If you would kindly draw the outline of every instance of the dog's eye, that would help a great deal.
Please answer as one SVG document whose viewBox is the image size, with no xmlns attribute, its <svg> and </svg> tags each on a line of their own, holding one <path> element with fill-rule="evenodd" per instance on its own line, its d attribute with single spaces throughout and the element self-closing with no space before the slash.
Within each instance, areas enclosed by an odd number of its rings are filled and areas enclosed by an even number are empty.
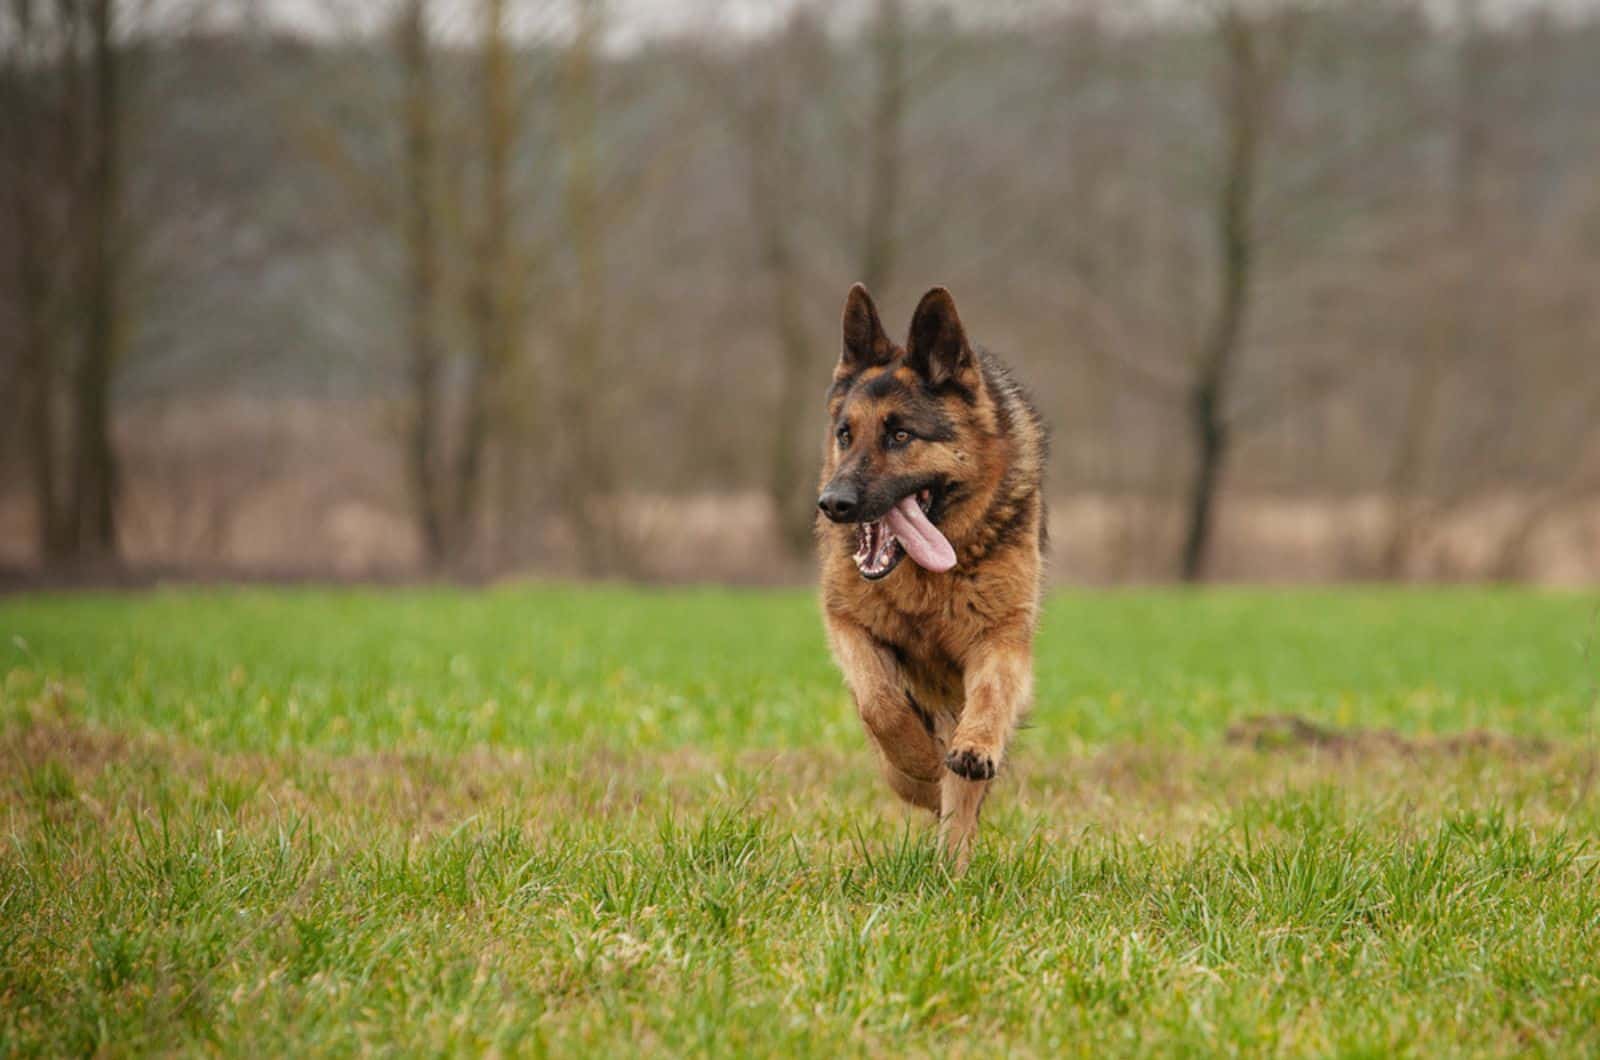
<svg viewBox="0 0 1600 1060">
<path fill-rule="evenodd" d="M 897 445 L 904 445 L 908 443 L 911 437 L 910 432 L 904 429 L 894 430 L 891 436 L 893 442 Z"/>
<path fill-rule="evenodd" d="M 840 448 L 848 448 L 851 443 L 851 433 L 848 426 L 841 426 L 836 433 L 836 438 Z"/>
</svg>

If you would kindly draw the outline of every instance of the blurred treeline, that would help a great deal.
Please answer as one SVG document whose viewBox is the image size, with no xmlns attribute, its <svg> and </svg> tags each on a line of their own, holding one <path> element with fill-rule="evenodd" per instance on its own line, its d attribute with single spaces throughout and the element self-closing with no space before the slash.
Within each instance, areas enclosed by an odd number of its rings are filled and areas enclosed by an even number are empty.
<svg viewBox="0 0 1600 1060">
<path fill-rule="evenodd" d="M 0 468 L 0 564 L 355 573 L 540 569 L 608 575 L 779 578 L 803 574 L 839 307 L 849 282 L 866 281 L 893 329 L 930 284 L 950 285 L 975 338 L 1013 362 L 1053 424 L 1058 572 L 1086 580 L 1175 577 L 1600 577 L 1600 15 L 1591 6 L 1382 0 L 1152 4 L 1083 0 L 981 6 L 892 0 L 775 6 L 475 0 L 226 5 L 126 0 L 0 0 Z"/>
</svg>

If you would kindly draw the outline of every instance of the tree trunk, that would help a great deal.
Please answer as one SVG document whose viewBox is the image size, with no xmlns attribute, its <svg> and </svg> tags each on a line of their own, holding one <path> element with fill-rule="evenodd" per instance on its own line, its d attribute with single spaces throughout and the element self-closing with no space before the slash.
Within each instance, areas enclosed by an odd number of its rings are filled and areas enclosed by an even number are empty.
<svg viewBox="0 0 1600 1060">
<path fill-rule="evenodd" d="M 579 11 L 579 28 L 565 61 L 562 82 L 562 129 L 566 158 L 564 206 L 577 267 L 576 303 L 569 340 L 563 353 L 566 385 L 560 404 L 568 457 L 561 474 L 563 507 L 576 535 L 580 561 L 587 575 L 607 574 L 625 560 L 611 518 L 597 509 L 598 504 L 614 498 L 610 447 L 602 432 L 610 429 L 601 412 L 600 360 L 603 354 L 606 310 L 604 253 L 605 221 L 600 193 L 597 150 L 598 90 L 595 67 L 600 31 L 598 0 L 584 0 Z"/>
<path fill-rule="evenodd" d="M 1248 309 L 1254 261 L 1252 211 L 1264 101 L 1254 29 L 1246 15 L 1231 10 L 1223 12 L 1219 25 L 1226 60 L 1221 97 L 1228 140 L 1217 204 L 1216 227 L 1219 287 L 1217 307 L 1199 357 L 1199 368 L 1191 395 L 1190 426 L 1196 452 L 1186 507 L 1186 527 L 1179 574 L 1186 583 L 1202 580 L 1206 574 L 1218 492 L 1231 448 L 1225 406 Z"/>
<path fill-rule="evenodd" d="M 805 318 L 791 237 L 795 214 L 791 200 L 793 183 L 804 160 L 790 147 L 787 72 L 795 28 L 776 46 L 781 50 L 763 65 L 768 83 L 750 87 L 754 102 L 747 107 L 735 101 L 737 127 L 748 150 L 747 195 L 751 224 L 757 238 L 757 249 L 770 299 L 771 325 L 779 356 L 778 388 L 772 414 L 773 432 L 767 487 L 782 546 L 794 557 L 810 553 L 815 512 L 815 492 L 799 449 L 805 421 L 813 414 L 804 394 L 807 368 L 815 351 Z"/>
<path fill-rule="evenodd" d="M 1191 426 L 1196 448 L 1196 457 L 1186 504 L 1186 526 L 1180 570 L 1181 578 L 1187 582 L 1197 582 L 1205 578 L 1214 519 L 1215 500 L 1228 452 L 1228 432 L 1218 410 L 1218 395 L 1215 390 L 1202 387 L 1194 396 L 1191 412 Z"/>
<path fill-rule="evenodd" d="M 509 169 L 514 132 L 504 20 L 504 0 L 483 0 L 484 21 L 480 78 L 480 123 L 484 139 L 483 210 L 473 262 L 468 312 L 474 347 L 465 402 L 463 434 L 456 459 L 453 538 L 463 556 L 473 543 L 481 500 L 484 458 L 492 423 L 491 395 L 498 395 L 511 358 L 509 295 L 512 278 L 508 257 L 511 216 L 509 189 Z"/>
<path fill-rule="evenodd" d="M 45 566 L 55 566 L 71 556 L 72 540 L 65 523 L 58 493 L 55 400 L 57 381 L 55 367 L 56 353 L 47 321 L 48 282 L 38 235 L 38 220 L 30 188 L 19 187 L 14 215 L 23 346 L 19 368 L 24 437 L 28 449 L 38 557 Z"/>
<path fill-rule="evenodd" d="M 36 552 L 43 564 L 51 567 L 66 558 L 71 548 L 58 495 L 56 430 L 57 346 L 51 322 L 51 274 L 45 250 L 50 219 L 39 171 L 57 157 L 47 140 L 43 98 L 38 77 L 17 69 L 5 71 L 0 109 L 5 119 L 0 126 L 0 156 L 6 160 L 9 197 L 7 204 L 12 231 L 20 345 L 16 375 L 21 403 L 20 416 L 34 512 Z M 32 40 L 31 8 L 23 6 L 15 11 L 19 52 Z"/>
<path fill-rule="evenodd" d="M 439 263 L 435 211 L 435 129 L 434 98 L 425 0 L 410 0 L 399 27 L 401 57 L 406 81 L 404 191 L 405 235 L 407 262 L 407 316 L 412 404 L 407 451 L 414 512 L 427 566 L 435 569 L 448 559 L 449 548 L 438 480 L 439 421 L 437 312 Z"/>
<path fill-rule="evenodd" d="M 46 44 L 39 20 L 45 15 L 29 3 L 12 4 L 11 62 L 0 75 L 0 160 L 5 164 L 16 293 L 15 307 L 19 342 L 16 377 L 20 405 L 19 420 L 35 520 L 35 547 L 40 563 L 51 568 L 75 560 L 79 533 L 69 518 L 71 476 L 63 480 L 62 412 L 64 395 L 76 406 L 77 392 L 63 392 L 67 379 L 62 313 L 63 277 L 85 266 L 87 234 L 62 230 L 62 223 L 82 223 L 69 209 L 79 206 L 81 149 L 84 142 L 80 88 L 83 71 L 77 53 L 83 27 L 77 10 L 59 13 L 70 20 L 56 27 L 61 39 Z M 32 66 L 24 56 L 49 48 L 51 57 L 43 66 Z"/>
<path fill-rule="evenodd" d="M 119 55 L 115 39 L 114 0 L 94 0 L 91 9 L 92 51 L 92 156 L 89 178 L 85 340 L 83 361 L 76 384 L 76 471 L 73 502 L 79 558 L 97 561 L 115 561 L 117 553 L 116 505 L 118 490 L 118 469 L 110 432 L 110 387 L 120 339 L 121 249 L 119 242 L 121 191 Z"/>
</svg>

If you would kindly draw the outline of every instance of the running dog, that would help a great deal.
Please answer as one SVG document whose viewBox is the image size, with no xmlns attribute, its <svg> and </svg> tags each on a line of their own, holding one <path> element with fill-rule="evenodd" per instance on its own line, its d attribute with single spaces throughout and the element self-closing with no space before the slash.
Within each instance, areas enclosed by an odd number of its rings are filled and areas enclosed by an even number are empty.
<svg viewBox="0 0 1600 1060">
<path fill-rule="evenodd" d="M 947 850 L 963 871 L 970 857 L 981 804 L 1004 759 L 1009 738 L 1032 700 L 1032 642 L 1040 610 L 1047 523 L 1042 484 L 1048 448 L 1048 431 L 1023 389 L 993 355 L 970 344 L 950 293 L 942 287 L 928 291 L 915 310 L 904 347 L 888 339 L 867 289 L 858 284 L 849 291 L 844 310 L 842 351 L 827 398 L 828 434 L 817 517 L 824 619 L 832 652 L 846 679 L 891 788 L 903 799 L 937 814 Z"/>
</svg>

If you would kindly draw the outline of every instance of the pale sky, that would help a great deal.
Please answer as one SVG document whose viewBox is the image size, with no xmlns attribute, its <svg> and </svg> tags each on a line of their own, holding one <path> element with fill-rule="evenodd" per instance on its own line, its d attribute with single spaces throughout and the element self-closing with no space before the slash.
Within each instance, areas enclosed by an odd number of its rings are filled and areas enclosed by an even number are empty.
<svg viewBox="0 0 1600 1060">
<path fill-rule="evenodd" d="M 714 24 L 723 33 L 738 36 L 759 34 L 773 28 L 796 5 L 808 3 L 822 7 L 840 26 L 858 22 L 874 0 L 829 0 L 819 5 L 813 0 L 608 0 L 605 4 L 612 46 L 626 48 L 651 37 Z M 393 0 L 212 0 L 202 6 L 218 23 L 243 19 L 319 34 L 377 31 L 389 21 L 396 6 Z M 509 16 L 519 37 L 563 37 L 572 24 L 573 0 L 507 0 Z M 990 0 L 978 5 L 957 0 L 921 0 L 922 6 L 942 8 L 959 19 L 1014 21 L 1033 11 L 1071 9 L 1082 0 Z M 1484 13 L 1493 18 L 1511 17 L 1538 7 L 1569 13 L 1595 10 L 1600 0 L 1481 0 Z M 471 35 L 476 0 L 432 0 L 442 35 Z M 1106 4 L 1107 9 L 1154 14 L 1192 9 L 1204 0 L 1131 0 L 1126 5 Z M 155 10 L 194 11 L 196 0 L 146 0 Z M 1438 15 L 1447 18 L 1461 0 L 1424 0 Z"/>
</svg>

